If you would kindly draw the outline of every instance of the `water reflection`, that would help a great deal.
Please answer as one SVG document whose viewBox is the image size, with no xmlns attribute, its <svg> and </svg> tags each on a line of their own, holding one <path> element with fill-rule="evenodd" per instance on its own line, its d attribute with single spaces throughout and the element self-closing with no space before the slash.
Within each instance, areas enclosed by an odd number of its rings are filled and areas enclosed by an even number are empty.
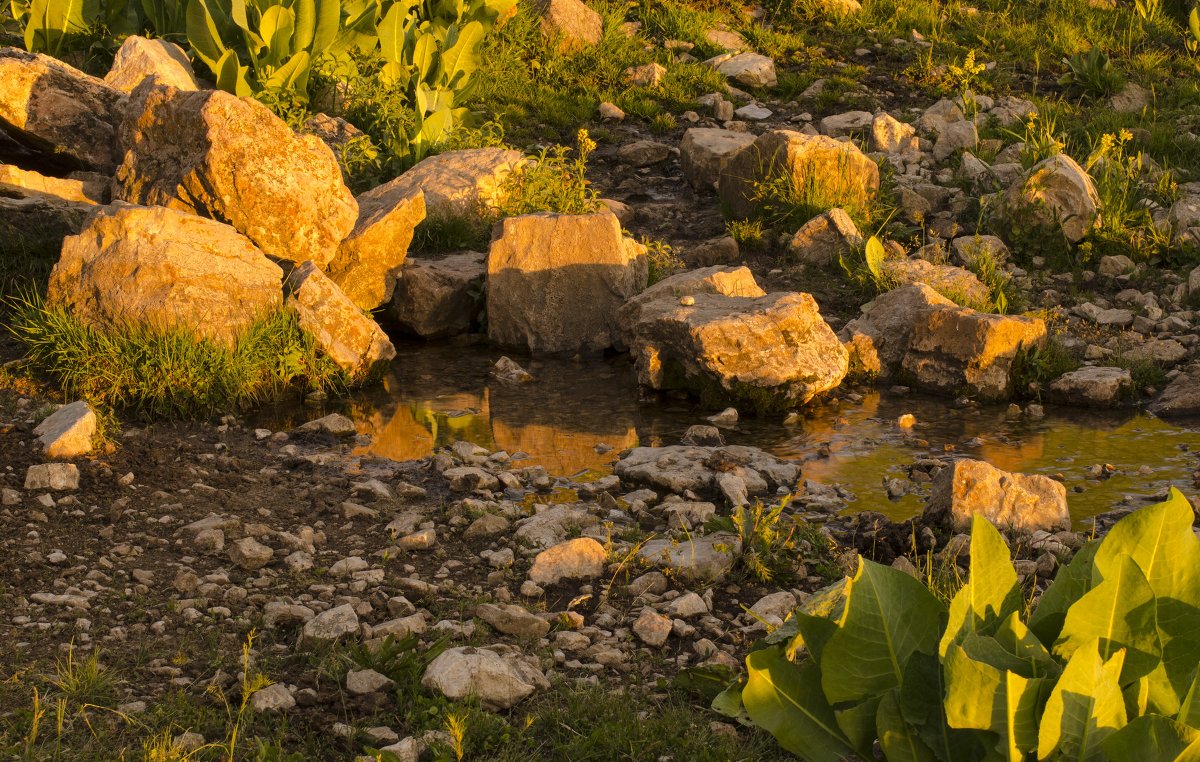
<svg viewBox="0 0 1200 762">
<path fill-rule="evenodd" d="M 1072 514 L 1081 527 L 1089 516 L 1109 509 L 1125 495 L 1150 495 L 1171 483 L 1193 494 L 1191 478 L 1200 450 L 1200 426 L 1175 426 L 1137 413 L 1050 409 L 1046 418 L 1034 420 L 1008 414 L 1006 406 L 954 409 L 946 399 L 917 396 L 897 396 L 871 391 L 859 402 L 816 406 L 796 425 L 786 426 L 777 420 L 746 419 L 725 437 L 732 443 L 756 445 L 781 456 L 804 460 L 803 477 L 820 483 L 841 485 L 856 494 L 852 510 L 876 510 L 901 520 L 921 511 L 923 499 L 916 494 L 889 501 L 883 481 L 905 476 L 914 459 L 951 452 L 987 461 L 1008 471 L 1062 475 L 1069 489 Z M 499 354 L 490 350 L 446 345 L 403 346 L 385 382 L 340 405 L 373 440 L 362 452 L 401 461 L 428 456 L 435 448 L 461 440 L 530 457 L 524 464 L 543 464 L 552 474 L 569 475 L 609 465 L 620 449 L 637 445 L 675 444 L 685 429 L 711 413 L 683 403 L 641 403 L 630 364 L 624 357 L 575 363 L 563 360 L 522 360 L 536 380 L 517 387 L 488 378 L 488 370 Z M 267 424 L 282 427 L 328 411 L 277 411 Z M 1117 474 L 1103 481 L 1086 478 L 1089 466 L 1106 463 L 1116 466 Z M 918 421 L 911 430 L 898 427 L 895 420 L 908 412 Z"/>
</svg>

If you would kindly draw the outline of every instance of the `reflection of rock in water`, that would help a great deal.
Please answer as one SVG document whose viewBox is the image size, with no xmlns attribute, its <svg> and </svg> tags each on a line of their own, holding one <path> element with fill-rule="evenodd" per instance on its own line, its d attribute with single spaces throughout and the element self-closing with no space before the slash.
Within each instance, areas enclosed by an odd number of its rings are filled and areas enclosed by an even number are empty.
<svg viewBox="0 0 1200 762">
<path fill-rule="evenodd" d="M 428 401 L 398 401 L 388 414 L 382 406 L 369 411 L 362 409 L 356 411 L 355 419 L 360 433 L 370 434 L 372 442 L 366 451 L 373 455 L 396 460 L 414 460 L 430 455 L 436 447 L 444 446 L 460 440 L 471 442 L 490 449 L 494 449 L 494 441 L 488 423 L 488 410 L 487 391 L 481 396 L 465 393 L 439 397 Z"/>
<path fill-rule="evenodd" d="M 519 387 L 494 383 L 490 390 L 491 427 L 497 447 L 512 453 L 523 451 L 552 473 L 565 475 L 610 464 L 619 450 L 637 445 L 638 439 L 635 423 L 638 415 L 635 387 L 625 378 L 617 378 L 609 366 L 591 367 L 586 373 L 568 363 L 546 362 L 534 367 L 535 382 Z M 613 449 L 600 454 L 595 448 L 602 444 Z"/>
</svg>

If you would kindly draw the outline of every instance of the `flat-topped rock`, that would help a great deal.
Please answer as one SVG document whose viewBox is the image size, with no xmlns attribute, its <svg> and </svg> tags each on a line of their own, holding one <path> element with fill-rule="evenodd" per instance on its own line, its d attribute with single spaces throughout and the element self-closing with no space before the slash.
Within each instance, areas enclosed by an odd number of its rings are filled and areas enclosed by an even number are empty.
<svg viewBox="0 0 1200 762">
<path fill-rule="evenodd" d="M 1000 527 L 1026 531 L 1041 529 L 1069 529 L 1070 524 L 1065 485 L 1046 476 L 1009 473 L 978 460 L 958 460 L 935 477 L 933 489 L 925 510 L 925 518 L 946 523 L 957 532 L 969 528 L 973 515 L 980 514 Z"/>
<path fill-rule="evenodd" d="M 1131 372 L 1127 369 L 1112 367 L 1085 367 L 1064 374 L 1050 384 L 1047 391 L 1051 400 L 1064 404 L 1085 407 L 1116 407 L 1129 401 L 1133 393 L 1133 384 Z"/>
<path fill-rule="evenodd" d="M 754 142 L 756 138 L 753 134 L 717 128 L 689 128 L 684 134 L 679 147 L 681 164 L 688 180 L 695 189 L 701 191 L 713 191 L 716 187 L 722 171 L 731 157 Z"/>
<path fill-rule="evenodd" d="M 479 323 L 484 308 L 483 287 L 487 271 L 487 254 L 474 252 L 466 252 L 437 259 L 409 258 L 396 274 L 396 283 L 389 309 L 390 314 L 404 332 L 427 339 L 444 338 L 464 333 Z"/>
<path fill-rule="evenodd" d="M 797 464 L 780 459 L 758 448 L 734 445 L 715 447 L 688 445 L 675 445 L 663 447 L 640 447 L 629 450 L 614 466 L 614 472 L 624 483 L 662 489 L 680 495 L 689 490 L 703 495 L 718 493 L 720 477 L 727 475 L 737 476 L 743 480 L 749 495 L 763 495 L 780 488 L 793 488 L 800 474 L 800 468 Z"/>
</svg>

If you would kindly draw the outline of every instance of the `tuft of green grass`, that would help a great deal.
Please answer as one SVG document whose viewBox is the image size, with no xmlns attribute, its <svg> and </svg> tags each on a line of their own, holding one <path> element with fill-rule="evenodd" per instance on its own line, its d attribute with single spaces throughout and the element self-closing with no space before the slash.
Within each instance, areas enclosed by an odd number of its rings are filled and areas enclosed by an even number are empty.
<svg viewBox="0 0 1200 762">
<path fill-rule="evenodd" d="M 1082 365 L 1081 361 L 1052 336 L 1040 346 L 1019 350 L 1014 360 L 1012 369 L 1015 387 L 1019 393 L 1024 393 L 1033 384 L 1039 389 L 1063 374 L 1079 369 Z"/>
<path fill-rule="evenodd" d="M 647 256 L 649 267 L 649 276 L 648 285 L 652 285 L 671 275 L 686 269 L 686 265 L 675 252 L 671 245 L 663 241 L 643 238 L 641 242 L 647 249 Z"/>
<path fill-rule="evenodd" d="M 228 347 L 200 337 L 187 328 L 158 329 L 135 323 L 102 330 L 83 322 L 61 306 L 46 304 L 40 296 L 29 295 L 8 300 L 11 313 L 9 330 L 25 348 L 29 365 L 55 380 L 68 396 L 85 399 L 98 406 L 123 410 L 150 419 L 204 418 L 220 411 L 244 408 L 278 398 L 294 387 L 338 393 L 352 386 L 352 380 L 319 350 L 314 341 L 300 329 L 296 312 L 285 308 L 259 318 Z"/>
</svg>

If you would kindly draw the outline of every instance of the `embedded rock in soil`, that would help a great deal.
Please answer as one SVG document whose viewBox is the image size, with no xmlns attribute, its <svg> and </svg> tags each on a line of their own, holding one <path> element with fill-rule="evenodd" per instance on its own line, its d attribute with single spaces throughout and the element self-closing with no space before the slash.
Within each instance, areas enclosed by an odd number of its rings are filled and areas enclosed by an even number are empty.
<svg viewBox="0 0 1200 762">
<path fill-rule="evenodd" d="M 521 638 L 539 638 L 545 636 L 550 628 L 549 622 L 531 613 L 519 605 L 504 604 L 498 605 L 485 603 L 476 607 L 475 616 L 486 622 L 499 632 Z"/>
<path fill-rule="evenodd" d="M 692 535 L 681 540 L 651 540 L 643 544 L 637 554 L 646 562 L 672 571 L 677 578 L 690 582 L 721 582 L 732 568 L 735 560 L 741 551 L 741 539 L 732 533 L 716 533 L 702 536 Z"/>
<path fill-rule="evenodd" d="M 730 158 L 721 174 L 719 185 L 720 198 L 734 217 L 741 219 L 752 217 L 757 209 L 756 187 L 780 177 L 799 189 L 814 183 L 823 198 L 843 205 L 851 203 L 865 204 L 877 194 L 880 180 L 878 166 L 851 142 L 842 142 L 829 137 L 786 130 L 777 130 L 764 134 Z"/>
<path fill-rule="evenodd" d="M 182 91 L 194 91 L 200 89 L 191 64 L 186 54 L 178 45 L 161 39 L 149 39 L 135 35 L 126 38 L 116 54 L 113 64 L 104 80 L 109 85 L 128 94 L 146 79 L 154 79 L 156 84 L 171 86 Z"/>
<path fill-rule="evenodd" d="M 287 302 L 296 309 L 301 329 L 311 335 L 323 352 L 353 379 L 361 380 L 371 375 L 376 368 L 395 357 L 395 349 L 381 328 L 367 316 L 326 276 L 311 262 L 305 262 L 290 273 L 286 284 L 289 294 Z"/>
<path fill-rule="evenodd" d="M 1114 367 L 1085 367 L 1078 370 L 1066 373 L 1053 381 L 1047 389 L 1050 400 L 1064 404 L 1085 407 L 1098 407 L 1102 408 L 1117 407 L 1130 401 L 1133 393 L 1133 382 L 1130 370 Z"/>
<path fill-rule="evenodd" d="M 735 54 L 726 53 L 705 61 L 705 64 L 715 69 L 722 74 L 746 86 L 760 88 L 772 88 L 778 83 L 774 62 L 771 58 L 756 53 L 744 52 Z"/>
<path fill-rule="evenodd" d="M 862 135 L 873 123 L 874 117 L 870 112 L 862 111 L 851 111 L 824 117 L 820 122 L 820 132 L 833 138 L 849 137 L 857 133 Z"/>
<path fill-rule="evenodd" d="M 483 309 L 483 284 L 487 271 L 487 254 L 467 252 L 438 259 L 409 258 L 396 274 L 396 284 L 390 304 L 389 312 L 403 331 L 427 339 L 444 338 L 468 332 L 472 326 L 477 324 Z"/>
<path fill-rule="evenodd" d="M 0 127 L 15 140 L 45 159 L 47 164 L 77 169 L 82 168 L 112 174 L 119 160 L 114 138 L 114 127 L 124 105 L 124 93 L 51 57 L 3 47 L 0 51 Z"/>
<path fill-rule="evenodd" d="M 840 258 L 862 247 L 865 240 L 857 227 L 846 212 L 839 208 L 834 208 L 813 218 L 803 225 L 794 235 L 788 245 L 788 253 L 795 260 L 802 263 L 825 266 L 838 262 Z"/>
<path fill-rule="evenodd" d="M 1065 485 L 1046 476 L 1009 473 L 978 460 L 959 460 L 943 470 L 935 479 L 932 492 L 924 512 L 925 519 L 948 524 L 956 531 L 968 529 L 973 515 L 980 514 L 998 526 L 1022 531 L 1068 529 L 1070 524 Z"/>
<path fill-rule="evenodd" d="M 1099 220 L 1100 199 L 1092 180 L 1084 169 L 1066 154 L 1057 154 L 1037 164 L 1018 182 L 1007 191 L 1004 197 L 1001 212 L 1012 228 L 1026 230 L 1035 227 L 1061 231 L 1064 236 L 1073 243 L 1081 240 Z"/>
<path fill-rule="evenodd" d="M 480 219 L 487 214 L 487 209 L 503 202 L 506 182 L 512 172 L 521 170 L 525 160 L 520 151 L 491 147 L 443 152 L 424 159 L 395 179 L 369 192 L 390 198 L 400 198 L 423 192 L 427 217 L 434 221 L 452 218 Z"/>
<path fill-rule="evenodd" d="M 1044 320 L 983 313 L 963 307 L 943 306 L 928 313 L 925 319 L 915 325 L 901 365 L 901 376 L 915 387 L 945 394 L 967 394 L 989 401 L 1007 399 L 1013 392 L 1012 366 L 1018 352 L 1039 346 L 1045 339 L 1046 331 Z"/>
<path fill-rule="evenodd" d="M 535 558 L 529 573 L 530 580 L 539 585 L 549 585 L 556 584 L 564 580 L 577 580 L 598 577 L 603 573 L 607 559 L 607 554 L 603 546 L 592 538 L 576 538 L 553 546 L 539 553 Z"/>
<path fill-rule="evenodd" d="M 971 303 L 983 305 L 988 303 L 991 297 L 988 287 L 982 283 L 974 273 L 959 267 L 935 264 L 924 259 L 914 257 L 902 259 L 885 261 L 881 269 L 887 279 L 891 282 L 904 286 L 922 283 L 929 285 L 944 296 L 957 298 Z"/>
<path fill-rule="evenodd" d="M 120 203 L 96 209 L 79 235 L 66 238 L 60 259 L 50 276 L 47 294 L 48 303 L 68 308 L 75 317 L 103 329 L 134 322 L 159 329 L 186 328 L 203 337 L 227 344 L 262 315 L 280 307 L 282 271 L 245 237 L 230 227 L 217 221 L 161 207 L 148 208 Z"/>
<path fill-rule="evenodd" d="M 436 691 L 451 700 L 461 700 L 470 697 L 477 697 L 485 709 L 496 711 L 510 708 L 531 695 L 538 687 L 549 687 L 543 675 L 531 675 L 531 669 L 521 669 L 493 651 L 468 647 L 459 647 L 446 650 L 431 662 L 422 676 L 421 683 L 426 689 Z"/>
<path fill-rule="evenodd" d="M 670 147 L 660 142 L 649 140 L 640 140 L 622 144 L 617 151 L 617 159 L 622 163 L 637 168 L 646 167 L 663 162 L 669 158 L 672 152 Z"/>
<path fill-rule="evenodd" d="M 716 494 L 720 477 L 731 475 L 742 478 L 750 495 L 761 495 L 780 488 L 792 489 L 800 475 L 800 466 L 775 457 L 758 448 L 734 445 L 719 447 L 679 445 L 663 447 L 640 447 L 629 450 L 614 466 L 614 472 L 624 482 L 644 485 L 682 495 L 689 490 L 698 493 Z"/>
<path fill-rule="evenodd" d="M 681 297 L 703 294 L 715 294 L 740 297 L 759 297 L 767 295 L 757 283 L 750 269 L 743 266 L 735 267 L 718 265 L 679 273 L 668 277 L 650 286 L 626 302 L 620 310 L 618 317 L 623 341 L 628 344 L 638 323 L 642 318 L 643 310 L 661 300 L 677 304 Z"/>
<path fill-rule="evenodd" d="M 272 549 L 260 543 L 252 537 L 247 537 L 236 541 L 230 545 L 228 552 L 231 561 L 240 568 L 251 571 L 261 568 L 269 563 L 273 557 Z"/>
<path fill-rule="evenodd" d="M 753 134 L 716 128 L 692 128 L 685 131 L 679 147 L 681 164 L 685 175 L 692 186 L 699 191 L 711 191 L 715 189 L 725 166 L 730 158 L 754 142 L 756 138 Z"/>
<path fill-rule="evenodd" d="M 252 693 L 251 704 L 256 712 L 280 712 L 289 710 L 295 707 L 296 701 L 285 684 L 280 683 L 274 683 Z"/>
<path fill-rule="evenodd" d="M 711 404 L 726 400 L 763 412 L 778 411 L 806 403 L 816 396 L 838 386 L 848 371 L 848 353 L 823 318 L 812 295 L 800 293 L 777 293 L 755 298 L 700 293 L 690 299 L 694 304 L 684 305 L 677 299 L 660 298 L 643 305 L 640 317 L 626 338 L 636 364 L 639 383 L 655 390 L 686 389 Z"/>
<path fill-rule="evenodd" d="M 315 135 L 296 135 L 289 126 L 260 103 L 219 91 L 186 92 L 146 81 L 129 94 L 130 103 L 118 133 L 119 150 L 124 158 L 117 172 L 120 199 L 143 204 L 165 206 L 227 222 L 271 256 L 296 262 L 310 260 L 322 267 L 331 261 L 358 218 L 358 205 L 342 180 L 341 171 L 331 150 Z"/>
<path fill-rule="evenodd" d="M 565 540 L 569 534 L 599 524 L 599 519 L 582 506 L 564 505 L 555 505 L 547 508 L 521 521 L 513 536 L 518 540 L 537 548 L 547 548 Z"/>
<path fill-rule="evenodd" d="M 655 647 L 664 645 L 672 632 L 673 624 L 672 620 L 659 614 L 649 607 L 645 607 L 637 619 L 632 625 L 632 629 L 635 635 L 646 644 Z"/>
<path fill-rule="evenodd" d="M 498 224 L 488 257 L 487 304 L 488 338 L 495 343 L 539 353 L 578 352 L 599 352 L 618 344 L 617 313 L 623 302 L 645 288 L 648 272 L 644 246 L 623 236 L 618 219 L 609 212 L 581 215 L 542 213 L 507 218 Z"/>
<path fill-rule="evenodd" d="M 354 228 L 341 244 L 336 255 L 324 268 L 328 276 L 359 309 L 369 311 L 387 302 L 393 295 L 398 270 L 405 261 L 416 228 L 426 217 L 425 197 L 420 190 L 404 194 L 387 191 L 388 186 L 383 186 L 357 196 L 359 215 Z"/>
<path fill-rule="evenodd" d="M 337 640 L 343 637 L 357 634 L 359 630 L 359 621 L 353 606 L 349 604 L 344 604 L 320 613 L 306 623 L 302 631 L 302 639 L 307 640 L 322 641 L 327 642 Z"/>
<path fill-rule="evenodd" d="M 963 267 L 970 267 L 981 259 L 989 259 L 998 266 L 1004 264 L 1008 261 L 1010 252 L 1003 240 L 995 236 L 978 234 L 971 236 L 962 236 L 951 240 L 951 253 L 954 260 Z"/>
<path fill-rule="evenodd" d="M 93 448 L 93 439 L 97 432 L 97 417 L 88 402 L 80 400 L 63 406 L 46 418 L 34 428 L 33 432 L 38 438 L 46 457 L 67 459 L 90 453 Z"/>
<path fill-rule="evenodd" d="M 872 145 L 875 151 L 895 155 L 911 154 L 919 151 L 919 143 L 916 137 L 915 130 L 911 125 L 899 121 L 885 112 L 874 116 L 871 126 Z"/>
<path fill-rule="evenodd" d="M 1177 377 L 1166 387 L 1162 393 L 1149 407 L 1149 411 L 1161 417 L 1192 416 L 1200 415 L 1200 368 L 1194 368 L 1189 372 L 1184 372 Z"/>
<path fill-rule="evenodd" d="M 30 490 L 40 490 L 47 489 L 55 491 L 75 490 L 79 488 L 80 473 L 76 465 L 69 463 L 51 463 L 30 466 L 27 470 L 23 489 Z"/>
</svg>

